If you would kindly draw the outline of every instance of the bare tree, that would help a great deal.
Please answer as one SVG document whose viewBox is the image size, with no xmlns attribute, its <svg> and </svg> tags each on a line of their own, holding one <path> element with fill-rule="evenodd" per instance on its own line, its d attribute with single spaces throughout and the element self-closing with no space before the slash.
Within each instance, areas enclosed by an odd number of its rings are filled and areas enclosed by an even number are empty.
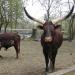
<svg viewBox="0 0 75 75">
<path fill-rule="evenodd" d="M 4 21 L 3 14 L 2 15 L 2 10 L 3 4 L 2 6 L 2 1 L 0 0 L 0 31 L 1 33 L 1 29 L 3 25 Z"/>
<path fill-rule="evenodd" d="M 40 0 L 39 0 L 40 4 L 45 8 L 46 12 L 45 16 L 45 20 L 47 20 L 48 21 L 50 17 L 50 12 L 52 4 L 54 0 L 43 0 L 43 2 Z"/>
<path fill-rule="evenodd" d="M 69 27 L 68 31 L 69 35 L 69 41 L 71 41 L 73 39 L 74 35 L 74 31 L 73 24 L 75 16 L 75 12 L 71 17 L 69 21 Z M 68 0 L 69 9 L 70 11 L 70 1 Z"/>
<path fill-rule="evenodd" d="M 75 4 L 75 0 L 73 0 L 74 2 Z"/>
<path fill-rule="evenodd" d="M 56 18 L 57 16 L 61 17 L 62 14 L 62 10 L 61 12 L 60 8 L 62 6 L 61 1 L 63 0 L 38 0 L 43 8 L 44 8 L 45 11 L 46 9 L 46 14 L 44 16 L 45 21 L 46 20 L 50 20 Z M 59 13 L 59 11 L 60 11 L 60 12 Z"/>
</svg>

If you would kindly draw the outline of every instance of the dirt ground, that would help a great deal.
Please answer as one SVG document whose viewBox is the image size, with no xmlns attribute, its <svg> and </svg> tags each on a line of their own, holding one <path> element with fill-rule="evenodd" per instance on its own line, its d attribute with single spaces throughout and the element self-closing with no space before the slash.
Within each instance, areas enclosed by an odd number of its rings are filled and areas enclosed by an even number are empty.
<svg viewBox="0 0 75 75">
<path fill-rule="evenodd" d="M 73 72 L 69 72 L 63 75 L 75 75 L 75 71 L 71 71 Z"/>
<path fill-rule="evenodd" d="M 73 72 L 69 72 L 62 75 L 75 75 L 75 71 L 71 71 Z"/>
<path fill-rule="evenodd" d="M 15 53 L 15 49 L 12 47 L 10 48 L 6 51 L 3 50 L 5 49 L 1 49 L 0 54 L 1 56 L 2 54 L 3 58 L 4 59 L 0 58 L 0 75 L 44 75 L 45 63 L 43 54 L 42 49 L 40 42 L 33 41 L 31 40 L 24 40 L 26 41 L 21 41 L 21 50 L 19 59 L 14 58 L 16 57 Z M 63 42 L 62 46 L 61 47 L 58 52 L 58 54 L 56 58 L 56 64 L 55 62 L 56 71 L 61 69 L 66 68 L 70 66 L 75 65 L 75 40 L 72 41 L 74 42 L 69 42 L 67 41 Z"/>
</svg>

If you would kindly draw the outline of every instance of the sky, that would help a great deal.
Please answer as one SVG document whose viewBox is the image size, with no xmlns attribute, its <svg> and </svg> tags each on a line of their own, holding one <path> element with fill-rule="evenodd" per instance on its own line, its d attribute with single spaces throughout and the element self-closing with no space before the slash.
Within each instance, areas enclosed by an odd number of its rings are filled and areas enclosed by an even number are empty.
<svg viewBox="0 0 75 75">
<path fill-rule="evenodd" d="M 26 9 L 30 15 L 38 19 L 40 18 L 41 20 L 43 18 L 45 13 L 46 13 L 46 10 L 42 7 L 38 1 L 39 0 L 28 0 L 28 2 L 24 5 L 26 8 Z M 61 3 L 62 3 L 61 7 L 62 11 L 65 11 L 69 10 L 68 7 L 67 3 L 63 3 L 69 1 L 67 0 L 62 0 Z M 57 15 L 56 12 L 57 14 L 56 10 L 52 10 L 53 14 Z M 74 0 L 70 0 L 70 2 L 72 2 L 70 6 L 72 7 L 73 3 L 72 5 L 73 1 Z M 24 1 L 25 0 L 23 0 L 23 1 Z M 63 13 L 64 13 L 65 12 L 63 12 Z"/>
</svg>

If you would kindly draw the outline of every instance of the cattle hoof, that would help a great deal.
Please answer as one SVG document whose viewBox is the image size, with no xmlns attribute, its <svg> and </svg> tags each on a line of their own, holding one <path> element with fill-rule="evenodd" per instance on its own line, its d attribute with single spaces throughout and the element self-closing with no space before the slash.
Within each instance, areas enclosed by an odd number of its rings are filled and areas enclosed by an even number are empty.
<svg viewBox="0 0 75 75">
<path fill-rule="evenodd" d="M 55 70 L 54 69 L 50 69 L 49 72 L 50 73 L 54 72 Z"/>
<path fill-rule="evenodd" d="M 49 70 L 50 69 L 45 69 L 45 72 L 48 72 Z"/>
<path fill-rule="evenodd" d="M 0 55 L 0 58 L 2 58 L 4 57 Z"/>
<path fill-rule="evenodd" d="M 54 72 L 54 69 L 49 69 L 48 73 L 49 72 L 50 73 Z"/>
<path fill-rule="evenodd" d="M 20 58 L 18 57 L 20 56 L 16 55 L 16 59 Z"/>
<path fill-rule="evenodd" d="M 54 71 L 50 70 L 49 69 L 49 73 L 52 73 Z"/>
<path fill-rule="evenodd" d="M 18 59 L 18 57 L 15 58 Z"/>
<path fill-rule="evenodd" d="M 45 75 L 48 75 L 48 72 L 45 72 Z"/>
</svg>

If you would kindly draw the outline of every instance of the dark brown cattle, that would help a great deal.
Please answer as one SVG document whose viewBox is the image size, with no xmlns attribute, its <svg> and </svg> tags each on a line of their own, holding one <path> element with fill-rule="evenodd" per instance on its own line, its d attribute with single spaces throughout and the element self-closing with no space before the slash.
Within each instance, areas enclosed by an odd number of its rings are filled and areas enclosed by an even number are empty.
<svg viewBox="0 0 75 75">
<path fill-rule="evenodd" d="M 54 68 L 55 60 L 58 49 L 61 45 L 63 40 L 63 35 L 59 29 L 60 29 L 60 25 L 56 25 L 56 26 L 51 22 L 52 23 L 48 22 L 44 24 L 43 29 L 44 31 L 41 37 L 41 44 L 43 48 L 43 53 L 45 57 L 46 69 L 46 71 L 53 72 Z M 50 59 L 50 71 L 48 65 L 49 61 Z"/>
<path fill-rule="evenodd" d="M 60 25 L 56 25 L 57 22 L 62 21 L 68 18 L 72 13 L 74 9 L 74 6 L 73 6 L 69 13 L 67 13 L 69 14 L 64 17 L 60 19 L 60 18 L 53 21 L 47 21 L 44 23 L 43 23 L 40 21 L 30 16 L 28 12 L 27 12 L 25 8 L 24 9 L 25 12 L 28 17 L 33 20 L 41 24 L 43 24 L 38 26 L 38 27 L 44 31 L 41 37 L 41 44 L 43 48 L 43 53 L 45 57 L 46 68 L 46 72 L 53 72 L 55 67 L 54 64 L 55 66 L 55 60 L 57 53 L 58 49 L 61 45 L 63 41 L 63 35 L 60 29 Z M 49 62 L 50 60 L 50 67 L 48 66 Z M 51 23 L 54 22 L 56 23 Z"/>
<path fill-rule="evenodd" d="M 14 47 L 16 51 L 16 58 L 18 58 L 18 54 L 20 53 L 20 36 L 16 33 L 8 32 L 10 33 L 4 33 L 0 34 L 0 51 L 3 46 L 6 50 L 10 47 L 14 46 Z"/>
</svg>

